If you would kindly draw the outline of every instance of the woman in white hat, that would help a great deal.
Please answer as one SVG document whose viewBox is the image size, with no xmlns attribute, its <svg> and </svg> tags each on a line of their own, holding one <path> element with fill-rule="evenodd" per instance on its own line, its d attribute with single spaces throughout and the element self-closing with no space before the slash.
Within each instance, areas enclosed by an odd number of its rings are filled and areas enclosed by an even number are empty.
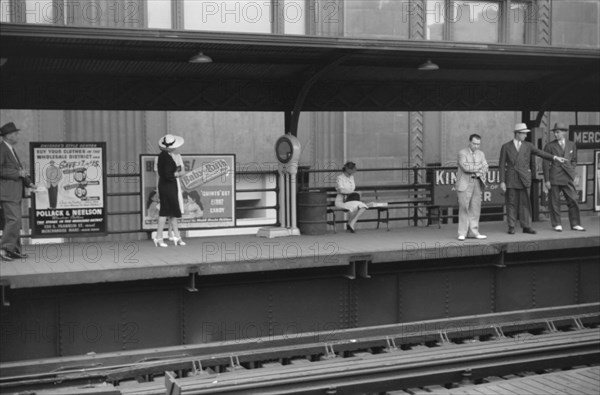
<svg viewBox="0 0 600 395">
<path fill-rule="evenodd" d="M 173 230 L 173 241 L 174 245 L 186 245 L 181 239 L 178 227 L 178 218 L 182 217 L 183 207 L 183 200 L 181 190 L 179 183 L 179 178 L 185 174 L 183 167 L 179 164 L 178 155 L 174 153 L 176 149 L 182 146 L 184 142 L 183 137 L 168 134 L 160 138 L 158 145 L 161 151 L 158 157 L 157 167 L 158 175 L 158 189 L 160 205 L 158 224 L 154 242 L 156 247 L 167 247 L 167 245 L 163 240 L 163 232 L 166 221 L 168 217 Z"/>
</svg>

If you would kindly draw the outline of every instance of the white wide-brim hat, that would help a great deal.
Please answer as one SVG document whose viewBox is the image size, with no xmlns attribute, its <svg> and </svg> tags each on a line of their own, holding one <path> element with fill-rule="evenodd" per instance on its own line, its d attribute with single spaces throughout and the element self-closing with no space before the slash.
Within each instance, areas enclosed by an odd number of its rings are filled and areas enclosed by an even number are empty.
<svg viewBox="0 0 600 395">
<path fill-rule="evenodd" d="M 168 134 L 159 139 L 158 146 L 162 149 L 175 149 L 180 147 L 184 144 L 184 140 L 182 137 L 174 135 Z"/>
<path fill-rule="evenodd" d="M 531 130 L 526 127 L 528 126 L 524 123 L 516 123 L 514 131 L 517 132 L 530 132 Z"/>
</svg>

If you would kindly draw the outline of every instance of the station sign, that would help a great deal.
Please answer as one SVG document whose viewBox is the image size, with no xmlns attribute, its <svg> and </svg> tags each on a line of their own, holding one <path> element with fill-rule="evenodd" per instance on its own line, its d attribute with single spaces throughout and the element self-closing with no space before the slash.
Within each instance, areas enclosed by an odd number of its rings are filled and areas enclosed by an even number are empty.
<svg viewBox="0 0 600 395">
<path fill-rule="evenodd" d="M 195 155 L 181 154 L 180 158 L 185 174 L 178 179 L 181 193 L 182 215 L 178 220 L 178 229 L 197 229 L 231 227 L 235 226 L 235 154 L 207 155 Z M 141 186 L 142 230 L 156 230 L 159 216 L 160 206 L 158 191 L 157 159 L 158 155 L 145 155 L 140 155 Z"/>
<path fill-rule="evenodd" d="M 31 220 L 32 237 L 78 237 L 103 235 L 107 234 L 106 185 L 106 142 L 31 142 L 30 147 L 30 156 L 33 181 L 37 187 L 32 196 L 33 216 Z"/>
<path fill-rule="evenodd" d="M 457 167 L 445 167 L 443 168 L 434 168 L 430 169 L 430 177 L 433 183 L 433 206 L 458 207 L 458 196 L 455 186 L 457 174 Z M 499 169 L 497 168 L 490 168 L 487 173 L 486 187 L 482 189 L 482 206 L 498 206 L 504 204 L 504 196 L 500 188 L 499 173 Z"/>
<path fill-rule="evenodd" d="M 569 125 L 569 140 L 570 140 L 576 143 L 578 149 L 600 149 L 600 125 Z"/>
<path fill-rule="evenodd" d="M 594 152 L 595 159 L 594 164 L 594 173 L 595 171 L 594 178 L 594 211 L 600 211 L 600 149 Z"/>
</svg>

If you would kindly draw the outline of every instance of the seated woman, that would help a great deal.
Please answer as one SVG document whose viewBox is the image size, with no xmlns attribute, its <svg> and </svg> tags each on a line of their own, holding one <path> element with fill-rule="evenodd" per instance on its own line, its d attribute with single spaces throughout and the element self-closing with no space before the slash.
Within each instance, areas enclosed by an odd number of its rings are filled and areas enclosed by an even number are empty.
<svg viewBox="0 0 600 395">
<path fill-rule="evenodd" d="M 354 162 L 347 162 L 342 169 L 342 174 L 338 175 L 336 182 L 336 189 L 338 193 L 336 197 L 335 204 L 336 207 L 348 210 L 350 214 L 347 225 L 347 230 L 355 234 L 355 225 L 358 219 L 364 212 L 367 208 L 367 205 L 360 200 L 360 196 L 356 193 L 354 191 L 356 187 L 353 175 L 357 170 Z"/>
</svg>

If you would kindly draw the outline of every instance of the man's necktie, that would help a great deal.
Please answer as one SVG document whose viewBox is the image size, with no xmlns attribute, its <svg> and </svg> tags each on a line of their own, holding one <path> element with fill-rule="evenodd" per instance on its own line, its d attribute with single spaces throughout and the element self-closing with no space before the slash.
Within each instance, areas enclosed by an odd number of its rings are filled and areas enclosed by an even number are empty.
<svg viewBox="0 0 600 395">
<path fill-rule="evenodd" d="M 521 143 L 520 141 L 518 142 L 517 143 L 517 151 L 521 150 L 520 149 Z"/>
<path fill-rule="evenodd" d="M 559 143 L 560 146 L 563 151 L 565 148 L 565 144 L 564 140 L 560 140 Z"/>
</svg>

